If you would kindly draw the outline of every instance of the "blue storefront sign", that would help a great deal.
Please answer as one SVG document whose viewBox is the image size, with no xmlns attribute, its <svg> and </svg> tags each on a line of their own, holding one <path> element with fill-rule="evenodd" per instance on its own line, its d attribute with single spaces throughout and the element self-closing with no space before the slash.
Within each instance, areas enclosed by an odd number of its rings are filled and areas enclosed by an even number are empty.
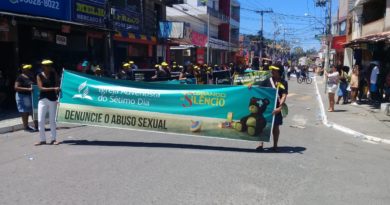
<svg viewBox="0 0 390 205">
<path fill-rule="evenodd" d="M 132 32 L 138 32 L 140 31 L 141 23 L 141 17 L 140 13 L 128 10 L 114 8 L 115 12 L 113 16 L 113 26 L 115 30 L 122 32 L 127 32 L 131 31 Z"/>
<path fill-rule="evenodd" d="M 5 11 L 18 13 L 22 14 L 26 14 L 51 18 L 55 19 L 66 20 L 70 20 L 70 15 L 71 7 L 70 0 L 0 0 L 0 11 Z"/>
<path fill-rule="evenodd" d="M 73 0 L 72 13 L 72 20 L 76 22 L 80 22 L 82 23 L 89 24 L 101 27 L 105 26 L 104 20 L 105 14 L 105 7 L 103 3 L 95 3 L 98 1 L 86 0 Z"/>
</svg>

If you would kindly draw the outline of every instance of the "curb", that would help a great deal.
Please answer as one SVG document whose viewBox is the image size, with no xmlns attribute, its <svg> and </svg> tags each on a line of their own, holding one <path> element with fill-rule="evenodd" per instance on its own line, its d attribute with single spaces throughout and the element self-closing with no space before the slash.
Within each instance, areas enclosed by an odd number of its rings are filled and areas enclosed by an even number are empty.
<svg viewBox="0 0 390 205">
<path fill-rule="evenodd" d="M 12 132 L 18 131 L 23 129 L 23 125 L 21 122 L 20 124 L 16 124 L 3 127 L 0 127 L 0 134 L 4 134 Z M 31 122 L 29 122 L 30 127 L 32 125 L 34 124 Z"/>
<path fill-rule="evenodd" d="M 4 127 L 1 127 L 0 130 L 0 134 L 3 134 L 11 132 L 18 131 L 22 129 L 23 129 L 23 125 L 22 124 L 18 124 L 16 125 L 12 125 Z"/>
<path fill-rule="evenodd" d="M 316 77 L 314 77 L 315 86 L 316 90 L 316 95 L 318 103 L 319 103 L 321 116 L 322 122 L 325 126 L 342 132 L 346 134 L 352 135 L 353 137 L 358 138 L 363 140 L 367 140 L 372 142 L 379 143 L 390 144 L 390 140 L 376 137 L 364 134 L 341 125 L 331 122 L 328 121 L 321 95 L 320 95 Z"/>
</svg>

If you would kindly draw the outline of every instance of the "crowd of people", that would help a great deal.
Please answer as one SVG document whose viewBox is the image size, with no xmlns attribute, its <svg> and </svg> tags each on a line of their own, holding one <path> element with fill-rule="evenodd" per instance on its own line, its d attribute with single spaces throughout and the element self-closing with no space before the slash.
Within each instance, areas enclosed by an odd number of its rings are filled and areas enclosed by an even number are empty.
<svg viewBox="0 0 390 205">
<path fill-rule="evenodd" d="M 334 104 L 346 104 L 350 103 L 353 105 L 358 105 L 362 103 L 368 103 L 373 105 L 377 105 L 383 102 L 390 102 L 390 73 L 384 74 L 381 75 L 380 63 L 377 61 L 372 61 L 369 67 L 363 68 L 357 64 L 353 66 L 352 70 L 347 66 L 338 66 L 332 65 L 330 71 L 325 73 L 327 80 L 327 89 L 329 101 L 329 112 L 334 112 Z"/>
<path fill-rule="evenodd" d="M 49 115 L 51 139 L 49 144 L 56 145 L 60 143 L 57 139 L 55 115 L 56 117 L 57 102 L 60 91 L 60 85 L 59 72 L 53 66 L 54 62 L 48 59 L 41 60 L 40 68 L 34 72 L 32 64 L 22 64 L 20 69 L 21 71 L 15 82 L 14 88 L 16 92 L 16 101 L 18 110 L 21 114 L 22 121 L 25 131 L 32 132 L 39 132 L 39 140 L 35 145 L 42 145 L 47 144 L 45 132 L 46 116 Z M 212 80 L 212 75 L 222 71 L 228 73 L 230 77 L 237 73 L 241 74 L 253 70 L 248 66 L 236 65 L 232 63 L 228 65 L 217 65 L 211 66 L 207 64 L 198 65 L 188 62 L 183 66 L 179 65 L 174 62 L 169 65 L 166 61 L 156 65 L 150 80 L 170 80 L 175 79 L 182 80 L 195 79 L 196 84 L 216 84 Z M 277 145 L 280 131 L 279 127 L 283 122 L 281 110 L 287 96 L 287 83 L 284 79 L 284 72 L 286 67 L 280 63 L 273 65 L 266 64 L 262 70 L 270 70 L 272 77 L 270 80 L 270 87 L 279 88 L 279 94 L 277 106 L 273 113 L 276 116 L 273 128 L 274 143 L 273 150 L 277 151 Z M 123 80 L 134 80 L 133 72 L 139 70 L 143 70 L 138 68 L 133 61 L 123 63 L 120 70 L 114 75 L 109 75 L 100 65 L 92 65 L 87 61 L 83 61 L 77 66 L 76 70 L 80 72 L 93 75 L 97 77 L 112 77 Z M 39 95 L 37 119 L 34 123 L 34 127 L 30 127 L 28 123 L 28 119 L 32 112 L 32 85 L 37 85 L 39 89 Z M 264 144 L 260 143 L 256 150 L 261 150 Z M 253 85 L 248 85 L 250 90 Z"/>
</svg>

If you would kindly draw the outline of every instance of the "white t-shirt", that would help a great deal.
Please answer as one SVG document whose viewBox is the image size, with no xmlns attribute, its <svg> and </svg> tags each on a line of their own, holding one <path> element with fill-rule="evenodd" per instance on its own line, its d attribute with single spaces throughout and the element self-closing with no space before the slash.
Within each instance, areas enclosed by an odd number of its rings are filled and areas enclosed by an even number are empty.
<svg viewBox="0 0 390 205">
<path fill-rule="evenodd" d="M 370 79 L 370 83 L 372 84 L 376 84 L 377 82 L 377 78 L 379 73 L 379 69 L 378 66 L 375 66 L 372 71 L 371 74 Z"/>
</svg>

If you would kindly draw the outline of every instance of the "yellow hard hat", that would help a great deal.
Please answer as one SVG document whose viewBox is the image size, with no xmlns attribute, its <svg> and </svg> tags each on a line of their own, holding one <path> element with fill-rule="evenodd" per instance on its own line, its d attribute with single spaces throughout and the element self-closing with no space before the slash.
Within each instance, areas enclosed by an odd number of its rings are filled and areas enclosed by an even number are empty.
<svg viewBox="0 0 390 205">
<path fill-rule="evenodd" d="M 121 66 L 126 68 L 130 67 L 130 64 L 129 63 L 125 63 Z"/>
<path fill-rule="evenodd" d="M 97 66 L 95 69 L 95 71 L 101 71 L 102 69 L 101 70 L 100 66 Z"/>
<path fill-rule="evenodd" d="M 53 63 L 53 61 L 46 59 L 44 60 L 42 60 L 41 64 L 44 65 L 52 65 Z"/>
<path fill-rule="evenodd" d="M 280 70 L 278 67 L 274 66 L 270 66 L 269 69 L 272 70 Z"/>
<path fill-rule="evenodd" d="M 134 61 L 129 61 L 130 66 L 132 64 L 134 64 Z"/>
<path fill-rule="evenodd" d="M 32 67 L 32 65 L 30 64 L 24 64 L 23 66 L 22 64 L 22 69 L 31 69 Z"/>
<path fill-rule="evenodd" d="M 169 65 L 165 62 L 162 62 L 161 65 L 163 66 L 167 66 Z"/>
<path fill-rule="evenodd" d="M 155 68 L 159 68 L 160 66 L 161 65 L 157 64 L 156 63 Z"/>
</svg>

